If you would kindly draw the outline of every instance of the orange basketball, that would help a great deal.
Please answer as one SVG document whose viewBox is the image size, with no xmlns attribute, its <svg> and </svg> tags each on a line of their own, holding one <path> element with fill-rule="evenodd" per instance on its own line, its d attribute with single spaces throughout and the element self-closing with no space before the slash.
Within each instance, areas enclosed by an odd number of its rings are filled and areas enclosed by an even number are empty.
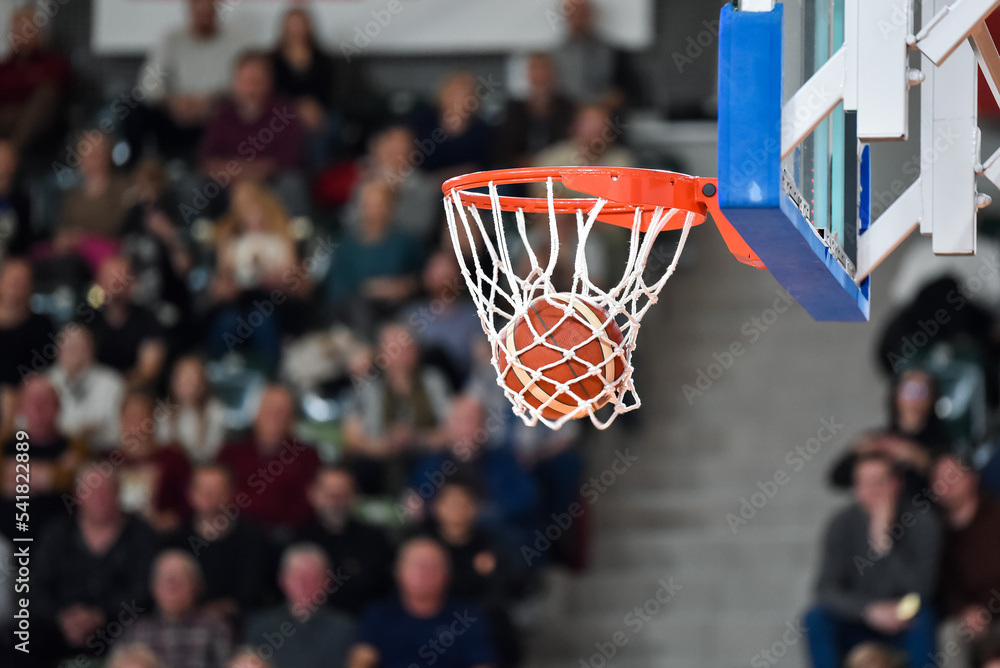
<svg viewBox="0 0 1000 668">
<path fill-rule="evenodd" d="M 510 323 L 502 332 L 497 352 L 498 363 L 505 386 L 516 393 L 527 387 L 523 395 L 526 402 L 536 408 L 544 406 L 540 414 L 547 419 L 556 420 L 568 414 L 577 419 L 587 414 L 581 403 L 599 397 L 596 407 L 603 406 L 609 399 L 624 370 L 624 359 L 616 353 L 623 340 L 623 333 L 604 308 L 576 297 L 558 293 L 535 299 L 530 305 L 527 314 Z M 557 390 L 556 383 L 567 383 L 568 387 L 546 404 Z M 533 381 L 532 370 L 542 372 L 542 378 Z M 508 359 L 517 359 L 524 368 L 512 363 L 508 367 Z M 603 328 L 603 338 L 594 336 Z M 596 367 L 600 372 L 591 372 Z"/>
</svg>

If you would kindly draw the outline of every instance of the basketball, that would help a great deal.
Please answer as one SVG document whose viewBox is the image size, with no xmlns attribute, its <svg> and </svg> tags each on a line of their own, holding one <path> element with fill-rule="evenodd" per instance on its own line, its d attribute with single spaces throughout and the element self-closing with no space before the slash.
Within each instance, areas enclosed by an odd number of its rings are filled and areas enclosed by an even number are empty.
<svg viewBox="0 0 1000 668">
<path fill-rule="evenodd" d="M 586 403 L 594 399 L 596 409 L 607 403 L 624 371 L 624 358 L 617 352 L 623 341 L 623 333 L 605 309 L 588 301 L 561 292 L 535 299 L 528 308 L 527 314 L 513 321 L 501 333 L 497 351 L 498 362 L 504 385 L 515 393 L 523 392 L 524 401 L 535 408 L 540 408 L 542 417 L 553 421 L 570 414 L 574 419 L 587 415 Z M 558 393 L 556 385 L 568 383 L 565 391 Z M 540 372 L 543 376 L 533 381 L 533 372 Z M 594 335 L 603 330 L 603 336 Z"/>
</svg>

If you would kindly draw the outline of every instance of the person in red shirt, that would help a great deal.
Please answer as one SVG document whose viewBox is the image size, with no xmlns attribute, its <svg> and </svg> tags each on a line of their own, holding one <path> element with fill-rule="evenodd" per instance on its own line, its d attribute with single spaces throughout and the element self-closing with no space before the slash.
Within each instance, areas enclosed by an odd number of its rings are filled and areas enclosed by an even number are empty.
<svg viewBox="0 0 1000 668">
<path fill-rule="evenodd" d="M 237 492 L 245 494 L 250 500 L 245 509 L 246 515 L 279 537 L 290 537 L 292 532 L 306 524 L 312 518 L 312 510 L 307 497 L 307 491 L 320 465 L 318 454 L 312 446 L 301 443 L 291 434 L 295 416 L 293 396 L 282 386 L 270 386 L 263 393 L 253 429 L 247 438 L 227 444 L 219 454 L 218 461 L 232 472 Z"/>
<path fill-rule="evenodd" d="M 11 48 L 10 54 L 0 62 L 0 137 L 10 139 L 18 150 L 23 151 L 29 147 L 59 120 L 63 100 L 71 78 L 71 68 L 69 60 L 46 45 L 46 31 L 35 23 L 33 5 L 28 5 L 14 12 L 11 18 L 10 29 L 6 40 Z"/>
<path fill-rule="evenodd" d="M 275 95 L 272 65 L 266 53 L 248 52 L 239 57 L 234 67 L 230 90 L 230 98 L 222 103 L 207 128 L 200 145 L 199 158 L 202 175 L 219 187 L 213 190 L 209 181 L 205 183 L 203 196 L 208 200 L 213 192 L 217 193 L 234 181 L 247 180 L 272 183 L 286 208 L 294 215 L 304 214 L 308 204 L 308 193 L 300 171 L 304 137 L 295 102 Z"/>
<path fill-rule="evenodd" d="M 944 514 L 946 530 L 939 588 L 940 602 L 944 618 L 939 631 L 939 649 L 946 653 L 955 668 L 970 668 L 986 658 L 986 647 L 1000 640 L 1000 563 L 1000 501 L 980 491 L 978 473 L 954 455 L 944 455 L 933 466 L 931 490 L 937 495 Z"/>
</svg>

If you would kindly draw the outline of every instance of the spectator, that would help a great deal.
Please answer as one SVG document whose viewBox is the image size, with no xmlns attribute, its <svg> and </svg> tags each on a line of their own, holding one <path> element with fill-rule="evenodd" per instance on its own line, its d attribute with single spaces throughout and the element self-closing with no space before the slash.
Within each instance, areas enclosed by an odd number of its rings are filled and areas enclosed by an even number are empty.
<svg viewBox="0 0 1000 668">
<path fill-rule="evenodd" d="M 329 149 L 337 123 L 333 109 L 333 83 L 335 78 L 333 60 L 319 45 L 309 12 L 303 7 L 293 7 L 285 12 L 279 42 L 270 55 L 274 75 L 275 89 L 279 95 L 296 101 L 297 114 L 307 136 L 307 144 L 311 149 L 312 164 L 316 167 L 322 167 L 329 158 Z"/>
<path fill-rule="evenodd" d="M 418 517 L 425 515 L 424 499 L 413 492 L 433 477 L 434 473 L 449 470 L 475 483 L 484 494 L 480 521 L 501 540 L 520 545 L 534 527 L 538 498 L 537 486 L 529 473 L 523 468 L 509 448 L 490 442 L 491 430 L 481 403 L 477 398 L 467 394 L 455 398 L 450 405 L 444 427 L 445 441 L 449 444 L 446 451 L 425 456 L 413 469 L 410 479 L 410 491 L 404 502 L 408 512 Z"/>
<path fill-rule="evenodd" d="M 250 497 L 241 496 L 237 503 L 232 477 L 227 469 L 217 464 L 202 464 L 194 470 L 187 492 L 188 501 L 193 513 L 192 519 L 182 525 L 163 542 L 166 546 L 190 551 L 197 560 L 204 577 L 201 599 L 205 611 L 237 627 L 245 614 L 269 598 L 270 591 L 268 585 L 273 579 L 273 566 L 277 560 L 267 539 L 256 525 L 242 516 L 243 508 L 249 504 Z"/>
<path fill-rule="evenodd" d="M 186 552 L 178 550 L 168 550 L 159 554 L 153 563 L 150 589 L 156 607 L 155 612 L 145 615 L 126 631 L 122 641 L 143 643 L 169 668 L 222 668 L 230 653 L 232 642 L 230 628 L 217 618 L 199 609 L 196 604 L 202 585 L 202 573 L 196 560 Z"/>
<path fill-rule="evenodd" d="M 179 210 L 176 200 L 168 191 L 164 168 L 158 161 L 145 161 L 137 167 L 134 182 L 127 195 L 131 205 L 124 218 L 121 253 L 130 260 L 135 277 L 132 293 L 133 301 L 155 313 L 160 321 L 170 329 L 171 339 L 175 341 L 175 348 L 183 348 L 193 343 L 190 328 L 185 326 L 191 319 L 191 296 L 187 283 L 193 262 L 189 241 L 183 227 L 178 224 Z"/>
<path fill-rule="evenodd" d="M 992 635 L 1000 638 L 1000 625 L 995 612 L 1000 603 L 1000 514 L 1000 505 L 995 498 L 980 493 L 977 473 L 954 456 L 946 455 L 934 464 L 931 486 L 944 512 L 945 534 L 941 566 L 940 595 L 942 612 L 945 618 L 939 630 L 939 645 L 956 668 L 974 668 L 979 663 L 973 658 L 984 659 L 984 641 Z"/>
<path fill-rule="evenodd" d="M 440 187 L 413 161 L 417 151 L 414 134 L 407 126 L 398 125 L 385 128 L 371 140 L 367 160 L 362 173 L 362 181 L 383 181 L 388 185 L 393 197 L 393 210 L 391 216 L 391 228 L 426 243 L 431 240 L 438 228 L 442 213 Z M 364 231 L 360 215 L 360 187 L 354 193 L 343 216 L 345 225 L 353 236 L 360 237 Z"/>
<path fill-rule="evenodd" d="M 192 462 L 203 463 L 214 460 L 221 448 L 225 434 L 225 407 L 219 399 L 211 395 L 204 365 L 199 357 L 187 356 L 176 361 L 171 375 L 169 400 L 172 410 L 157 425 L 157 439 L 161 442 L 173 442 L 181 445 Z"/>
<path fill-rule="evenodd" d="M 108 136 L 98 130 L 89 130 L 81 134 L 76 146 L 79 162 L 80 186 L 67 192 L 62 203 L 53 242 L 39 249 L 39 259 L 70 254 L 78 255 L 85 261 L 92 272 L 96 272 L 102 263 L 118 253 L 120 235 L 127 207 L 125 195 L 129 184 L 125 177 L 114 173 L 111 158 L 111 145 Z"/>
<path fill-rule="evenodd" d="M 28 437 L 17 438 L 16 434 L 4 442 L 2 448 L 3 484 L 1 509 L 4 514 L 0 520 L 0 532 L 12 537 L 19 483 L 22 495 L 25 479 L 30 481 L 30 517 L 35 526 L 42 527 L 49 519 L 59 516 L 64 510 L 60 494 L 71 490 L 76 472 L 87 454 L 87 443 L 81 440 L 67 438 L 57 425 L 57 417 L 60 411 L 59 395 L 45 376 L 28 377 L 20 391 L 17 421 Z M 29 452 L 28 466 L 17 468 L 17 454 Z M 28 442 L 28 451 L 17 444 Z"/>
<path fill-rule="evenodd" d="M 296 270 L 298 259 L 287 214 L 270 190 L 259 184 L 242 181 L 233 187 L 230 213 L 220 221 L 216 236 L 217 267 L 211 295 L 216 307 L 209 316 L 210 328 L 209 353 L 216 358 L 235 351 L 245 356 L 255 355 L 269 372 L 277 367 L 281 352 L 281 334 L 297 331 L 299 326 L 298 304 L 307 296 L 311 286 Z M 275 311 L 265 311 L 266 318 L 249 334 L 234 342 L 233 337 L 241 318 L 255 320 L 250 315 L 269 308 Z"/>
<path fill-rule="evenodd" d="M 522 651 L 517 633 L 507 609 L 511 575 L 501 553 L 497 550 L 492 537 L 478 525 L 480 499 L 475 484 L 461 478 L 451 477 L 443 484 L 434 498 L 431 521 L 426 523 L 424 532 L 442 544 L 450 557 L 451 575 L 448 592 L 451 599 L 469 601 L 479 605 L 488 615 L 493 643 L 498 653 L 498 666 L 519 666 Z"/>
<path fill-rule="evenodd" d="M 439 87 L 435 109 L 417 118 L 414 123 L 414 132 L 421 146 L 430 143 L 434 150 L 420 150 L 421 166 L 437 180 L 441 181 L 456 175 L 485 169 L 492 164 L 490 128 L 476 113 L 489 89 L 488 85 L 481 83 L 471 72 L 460 71 L 450 74 Z"/>
<path fill-rule="evenodd" d="M 20 156 L 15 144 L 7 140 L 0 139 L 0 261 L 25 254 L 35 241 L 35 234 L 32 228 L 31 208 L 29 196 L 17 181 Z"/>
<path fill-rule="evenodd" d="M 50 646 L 54 655 L 63 656 L 70 651 L 90 655 L 107 647 L 104 642 L 96 642 L 92 635 L 111 620 L 134 618 L 148 607 L 147 582 L 156 539 L 154 533 L 145 522 L 124 512 L 119 502 L 119 488 L 116 469 L 106 464 L 90 464 L 81 468 L 76 479 L 74 497 L 66 502 L 75 512 L 54 521 L 47 527 L 39 541 L 32 572 L 32 615 L 42 624 L 55 625 L 57 632 Z M 39 650 L 44 651 L 50 647 L 40 643 Z"/>
<path fill-rule="evenodd" d="M 343 423 L 345 452 L 356 472 L 362 491 L 366 493 L 398 492 L 405 482 L 412 459 L 422 451 L 438 449 L 443 443 L 442 423 L 448 410 L 449 394 L 446 381 L 437 371 L 420 365 L 419 352 L 411 331 L 403 325 L 393 323 L 385 326 L 379 334 L 379 351 L 374 358 L 378 368 L 356 385 L 356 391 Z"/>
<path fill-rule="evenodd" d="M 149 390 L 155 387 L 159 379 L 166 355 L 166 348 L 161 325 L 148 310 L 132 302 L 131 297 L 132 285 L 135 279 L 131 265 L 127 259 L 119 257 L 106 260 L 99 269 L 96 281 L 101 290 L 102 302 L 98 311 L 86 311 L 79 320 L 89 327 L 95 340 L 98 361 L 121 372 L 130 390 Z"/>
<path fill-rule="evenodd" d="M 392 545 L 381 530 L 363 523 L 352 515 L 356 499 L 355 480 L 348 469 L 340 467 L 324 467 L 318 472 L 309 489 L 308 496 L 316 518 L 299 533 L 298 540 L 319 545 L 332 563 L 347 576 L 329 602 L 332 606 L 356 618 L 368 604 L 387 595 L 391 584 Z"/>
<path fill-rule="evenodd" d="M 609 108 L 619 108 L 627 102 L 627 97 L 634 85 L 623 54 L 602 40 L 595 32 L 595 10 L 590 0 L 563 0 L 562 14 L 566 20 L 566 40 L 553 54 L 564 91 L 579 104 L 592 104 L 599 103 Z"/>
<path fill-rule="evenodd" d="M 482 336 L 482 326 L 474 304 L 467 297 L 467 289 L 454 254 L 449 250 L 442 250 L 434 254 L 428 261 L 423 273 L 423 286 L 427 297 L 406 310 L 404 321 L 411 325 L 428 364 L 438 367 L 448 376 L 454 390 L 460 390 L 469 378 L 474 360 L 474 345 Z"/>
<path fill-rule="evenodd" d="M 237 493 L 242 492 L 253 498 L 253 503 L 246 508 L 246 515 L 260 523 L 264 528 L 281 536 L 290 537 L 293 532 L 307 523 L 312 513 L 306 492 L 321 463 L 314 447 L 299 442 L 292 433 L 295 416 L 294 401 L 289 391 L 279 386 L 270 386 L 263 392 L 252 432 L 247 438 L 229 443 L 220 451 L 218 462 L 230 468 L 237 485 Z"/>
<path fill-rule="evenodd" d="M 326 279 L 326 291 L 328 300 L 353 319 L 356 330 L 370 331 L 374 322 L 390 319 L 414 293 L 417 286 L 416 276 L 423 261 L 422 249 L 417 239 L 405 233 L 392 230 L 392 218 L 395 204 L 391 187 L 383 181 L 369 181 L 358 187 L 358 233 L 349 235 L 342 241 Z"/>
<path fill-rule="evenodd" d="M 143 91 L 147 101 L 126 117 L 124 128 L 135 158 L 141 158 L 147 137 L 154 137 L 159 154 L 169 158 L 188 157 L 194 150 L 202 133 L 224 96 L 233 64 L 247 42 L 244 37 L 222 27 L 217 17 L 220 9 L 215 0 L 188 0 L 188 26 L 169 32 L 151 52 L 139 75 L 137 86 Z"/>
<path fill-rule="evenodd" d="M 549 146 L 566 139 L 576 113 L 575 104 L 561 92 L 553 56 L 545 53 L 534 53 L 527 59 L 529 91 L 525 100 L 510 100 L 507 104 L 503 121 L 497 132 L 496 149 L 498 163 L 506 167 L 531 167 L 534 155 Z"/>
<path fill-rule="evenodd" d="M 17 386 L 28 373 L 43 371 L 52 360 L 42 355 L 40 349 L 50 342 L 49 337 L 53 331 L 52 322 L 45 316 L 33 313 L 29 307 L 33 280 L 31 265 L 26 261 L 18 259 L 8 259 L 0 264 L 0 348 L 3 352 L 0 358 L 0 437 L 7 435 L 12 428 L 11 419 L 15 410 L 14 404 Z"/>
<path fill-rule="evenodd" d="M 279 576 L 279 585 L 286 599 L 284 604 L 253 616 L 246 625 L 245 639 L 252 644 L 267 643 L 270 636 L 277 632 L 283 635 L 283 644 L 274 648 L 274 661 L 276 668 L 341 668 L 346 665 L 347 652 L 355 637 L 355 625 L 347 616 L 323 606 L 323 602 L 329 597 L 336 597 L 341 578 L 333 569 L 320 548 L 307 542 L 291 545 L 283 554 Z"/>
<path fill-rule="evenodd" d="M 133 393 L 122 400 L 120 419 L 121 447 L 108 458 L 120 468 L 121 495 L 122 505 L 125 510 L 141 516 L 159 532 L 174 530 L 191 514 L 185 494 L 190 478 L 190 464 L 180 446 L 174 443 L 158 444 L 155 438 L 157 421 L 165 418 L 148 395 Z"/>
<path fill-rule="evenodd" d="M 852 647 L 865 640 L 875 640 L 906 651 L 910 665 L 922 665 L 928 655 L 934 656 L 934 615 L 929 606 L 935 585 L 941 546 L 941 530 L 936 515 L 927 507 L 912 506 L 901 500 L 903 480 L 890 459 L 882 455 L 873 454 L 860 457 L 854 469 L 855 501 L 836 515 L 827 529 L 817 587 L 817 604 L 805 617 L 811 662 L 815 668 L 838 667 Z M 901 617 L 897 610 L 901 599 L 908 594 L 920 595 L 921 608 L 912 619 Z"/>
<path fill-rule="evenodd" d="M 43 24 L 36 25 L 34 5 L 26 5 L 13 12 L 5 41 L 11 49 L 7 57 L 0 61 L 0 138 L 10 139 L 19 152 L 30 148 L 41 138 L 54 131 L 64 108 L 64 97 L 69 89 L 72 73 L 70 63 L 65 56 L 51 49 L 47 44 L 48 33 Z"/>
<path fill-rule="evenodd" d="M 611 113 L 603 106 L 592 105 L 583 107 L 577 112 L 571 125 L 569 138 L 553 144 L 537 153 L 534 159 L 535 166 L 592 166 L 631 167 L 635 166 L 635 159 L 630 150 L 617 144 L 620 134 L 616 119 L 612 119 Z M 557 189 L 556 197 L 561 197 L 570 192 L 560 185 Z M 536 186 L 535 191 L 545 193 Z"/>
<path fill-rule="evenodd" d="M 349 668 L 402 668 L 434 658 L 436 665 L 442 668 L 484 668 L 497 665 L 484 614 L 474 606 L 451 600 L 447 597 L 450 573 L 447 552 L 438 542 L 428 538 L 415 538 L 402 545 L 395 572 L 400 596 L 368 609 L 359 627 L 358 643 L 351 649 Z M 430 645 L 440 650 L 431 652 L 427 643 L 441 637 L 442 629 L 449 629 L 455 643 L 446 649 L 437 643 Z"/>
<path fill-rule="evenodd" d="M 57 360 L 48 372 L 48 377 L 58 392 L 60 400 L 59 429 L 74 438 L 85 440 L 96 451 L 109 451 L 117 446 L 119 435 L 119 416 L 122 400 L 125 393 L 125 382 L 119 373 L 113 369 L 96 362 L 94 341 L 89 329 L 72 323 L 62 329 Z"/>
<path fill-rule="evenodd" d="M 925 487 L 932 459 L 951 450 L 951 439 L 935 411 L 938 394 L 933 377 L 923 370 L 912 367 L 899 376 L 892 389 L 890 409 L 891 421 L 888 429 L 867 433 L 852 444 L 848 452 L 838 460 L 831 472 L 831 480 L 835 486 L 845 488 L 851 485 L 853 467 L 858 457 L 865 453 L 876 452 L 883 453 L 905 469 L 908 480 L 908 487 L 912 492 Z"/>
<path fill-rule="evenodd" d="M 294 215 L 304 215 L 308 208 L 308 194 L 301 176 L 296 170 L 300 167 L 303 142 L 302 128 L 293 103 L 275 95 L 271 62 L 267 54 L 248 52 L 240 56 L 233 69 L 230 98 L 222 103 L 207 128 L 201 142 L 199 160 L 202 173 L 224 187 L 231 181 L 249 180 L 260 183 L 269 182 L 273 184 L 286 208 Z"/>
<path fill-rule="evenodd" d="M 115 646 L 109 658 L 106 668 L 171 668 L 162 663 L 150 648 L 140 643 L 124 643 Z"/>
</svg>

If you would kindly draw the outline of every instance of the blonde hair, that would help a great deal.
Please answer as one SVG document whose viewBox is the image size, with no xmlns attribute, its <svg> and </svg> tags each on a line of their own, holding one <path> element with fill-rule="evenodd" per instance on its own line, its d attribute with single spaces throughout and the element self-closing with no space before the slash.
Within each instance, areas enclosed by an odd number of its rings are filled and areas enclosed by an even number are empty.
<svg viewBox="0 0 1000 668">
<path fill-rule="evenodd" d="M 290 218 L 283 205 L 269 188 L 256 182 L 244 181 L 234 186 L 230 195 L 230 209 L 219 221 L 216 232 L 216 243 L 221 244 L 240 236 L 243 222 L 247 212 L 244 206 L 255 204 L 263 211 L 264 227 L 267 232 L 281 236 L 288 239 L 292 239 Z M 244 201 L 244 197 L 249 198 L 249 202 Z"/>
</svg>

